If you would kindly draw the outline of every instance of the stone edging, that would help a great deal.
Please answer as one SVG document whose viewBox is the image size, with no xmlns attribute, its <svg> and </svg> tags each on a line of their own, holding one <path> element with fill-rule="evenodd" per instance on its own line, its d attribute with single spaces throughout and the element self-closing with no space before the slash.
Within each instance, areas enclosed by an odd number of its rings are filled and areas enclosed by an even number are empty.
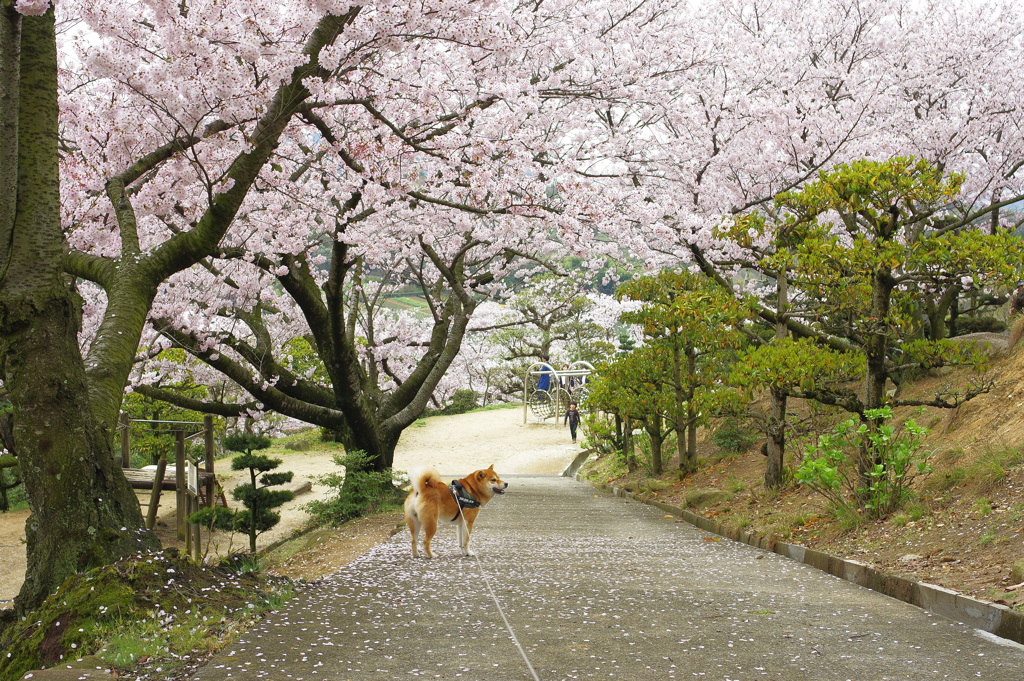
<svg viewBox="0 0 1024 681">
<path fill-rule="evenodd" d="M 842 559 L 802 546 L 744 532 L 678 507 L 656 501 L 645 501 L 625 489 L 592 483 L 578 475 L 578 464 L 575 469 L 571 466 L 564 474 L 620 497 L 629 498 L 653 506 L 678 517 L 701 530 L 772 552 L 823 571 L 848 581 L 921 608 L 926 611 L 1024 645 L 1024 613 L 999 604 L 978 600 L 939 586 L 887 574 L 860 562 Z"/>
</svg>

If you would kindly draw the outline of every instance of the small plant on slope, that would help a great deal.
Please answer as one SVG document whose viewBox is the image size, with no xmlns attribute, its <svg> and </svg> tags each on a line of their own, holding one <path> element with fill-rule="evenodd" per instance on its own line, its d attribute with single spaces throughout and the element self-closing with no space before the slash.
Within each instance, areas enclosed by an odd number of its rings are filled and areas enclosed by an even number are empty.
<svg viewBox="0 0 1024 681">
<path fill-rule="evenodd" d="M 928 431 L 909 419 L 900 431 L 886 422 L 893 416 L 890 408 L 865 411 L 865 419 L 881 424 L 874 429 L 856 419 L 850 419 L 840 424 L 830 433 L 822 436 L 816 445 L 809 446 L 795 476 L 797 481 L 825 497 L 832 511 L 841 516 L 860 515 L 869 518 L 883 517 L 902 507 L 912 496 L 910 485 L 913 479 L 930 471 L 927 454 L 921 451 L 921 440 Z M 869 454 L 869 462 L 858 474 L 858 457 L 863 450 Z"/>
</svg>

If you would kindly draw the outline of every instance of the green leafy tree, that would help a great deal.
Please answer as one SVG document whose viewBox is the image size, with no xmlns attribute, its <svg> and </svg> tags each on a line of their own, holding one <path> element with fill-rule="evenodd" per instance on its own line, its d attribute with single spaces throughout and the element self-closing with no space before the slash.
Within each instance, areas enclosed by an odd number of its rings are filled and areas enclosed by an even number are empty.
<svg viewBox="0 0 1024 681">
<path fill-rule="evenodd" d="M 945 174 L 924 161 L 912 158 L 896 158 L 883 162 L 866 160 L 836 167 L 799 191 L 779 195 L 776 205 L 788 214 L 794 231 L 804 236 L 794 252 L 793 280 L 801 291 L 819 302 L 816 308 L 819 317 L 848 319 L 847 337 L 864 357 L 864 386 L 859 396 L 851 390 L 836 392 L 832 402 L 857 413 L 872 431 L 886 418 L 877 410 L 888 404 L 921 404 L 953 408 L 990 387 L 982 380 L 962 394 L 940 394 L 929 400 L 893 400 L 886 392 L 886 380 L 899 378 L 904 369 L 965 364 L 983 368 L 985 358 L 972 347 L 955 344 L 943 339 L 924 340 L 914 331 L 914 309 L 919 282 L 933 280 L 935 270 L 953 273 L 970 271 L 979 283 L 1012 277 L 1022 253 L 1020 240 L 1005 232 L 976 229 L 950 229 L 941 211 L 958 195 L 963 177 Z M 867 476 L 878 460 L 865 446 L 860 465 L 861 474 Z"/>
<path fill-rule="evenodd" d="M 723 383 L 729 360 L 743 342 L 744 336 L 737 328 L 747 316 L 746 308 L 731 295 L 712 285 L 703 277 L 686 272 L 663 271 L 655 275 L 634 279 L 620 287 L 617 294 L 620 298 L 642 302 L 640 309 L 622 315 L 622 322 L 640 325 L 646 344 L 661 351 L 648 356 L 661 372 L 658 384 L 666 386 L 671 395 L 671 408 L 668 417 L 676 434 L 680 470 L 691 471 L 696 469 L 697 429 L 711 417 L 735 409 L 738 394 Z"/>
<path fill-rule="evenodd" d="M 239 485 L 232 492 L 232 497 L 243 504 L 244 510 L 233 510 L 217 507 L 203 509 L 189 516 L 190 522 L 232 531 L 240 531 L 248 535 L 251 553 L 256 553 L 256 540 L 259 535 L 274 527 L 280 520 L 280 514 L 272 510 L 295 498 L 294 493 L 288 490 L 273 490 L 268 488 L 291 482 L 293 472 L 272 472 L 282 463 L 281 459 L 252 453 L 257 450 L 266 449 L 271 443 L 267 437 L 245 433 L 236 433 L 226 437 L 223 442 L 225 449 L 242 453 L 232 460 L 232 470 L 249 470 L 250 482 Z"/>
<path fill-rule="evenodd" d="M 664 370 L 671 360 L 667 349 L 654 346 L 645 346 L 600 366 L 589 386 L 588 406 L 632 422 L 640 423 L 649 436 L 651 443 L 651 468 L 653 474 L 660 475 L 664 469 L 664 458 L 663 450 L 665 439 L 673 432 L 676 422 L 673 416 L 675 403 L 669 382 L 663 380 L 665 374 Z"/>
<path fill-rule="evenodd" d="M 759 317 L 777 326 L 778 349 L 749 355 L 752 366 L 745 380 L 778 396 L 792 395 L 813 399 L 849 410 L 874 429 L 880 424 L 877 409 L 883 406 L 925 405 L 951 409 L 990 388 L 983 378 L 960 392 L 944 389 L 925 399 L 901 398 L 898 387 L 907 371 L 953 365 L 968 365 L 983 370 L 987 359 L 973 347 L 921 335 L 922 289 L 970 274 L 975 285 L 987 286 L 1015 276 L 1015 269 L 1022 258 L 1022 242 L 1005 231 L 976 228 L 969 221 L 952 219 L 949 209 L 963 182 L 959 175 L 947 175 L 922 160 L 897 157 L 886 161 L 860 161 L 834 167 L 800 189 L 778 195 L 772 210 L 733 221 L 720 232 L 757 256 L 749 264 L 778 283 L 776 301 L 754 303 Z M 701 268 L 723 287 L 732 287 L 702 253 L 694 254 Z M 859 467 L 865 476 L 875 463 L 866 447 Z M 861 390 L 839 384 L 839 378 L 861 377 Z M 783 343 L 789 335 L 813 340 L 812 344 Z M 799 352 L 791 363 L 780 359 L 790 350 Z M 898 386 L 894 395 L 886 390 L 889 379 Z M 782 428 L 778 423 L 776 444 L 782 445 Z M 772 363 L 779 365 L 779 376 L 771 376 Z M 772 416 L 784 420 L 784 409 Z M 774 463 L 781 464 L 781 446 Z"/>
<path fill-rule="evenodd" d="M 163 400 L 151 398 L 146 395 L 147 386 L 141 390 L 137 390 L 126 395 L 122 404 L 122 411 L 132 419 L 144 422 L 133 424 L 130 436 L 130 444 L 133 467 L 149 464 L 155 464 L 163 456 L 167 456 L 175 450 L 175 436 L 171 425 L 163 422 L 172 421 L 198 423 L 203 421 L 205 414 Z M 185 398 L 198 401 L 206 397 L 209 392 L 209 388 L 188 381 L 163 385 L 163 389 L 172 390 Z M 161 351 L 160 355 L 165 358 L 170 357 L 178 361 L 186 361 L 186 355 L 182 350 L 175 348 Z"/>
</svg>

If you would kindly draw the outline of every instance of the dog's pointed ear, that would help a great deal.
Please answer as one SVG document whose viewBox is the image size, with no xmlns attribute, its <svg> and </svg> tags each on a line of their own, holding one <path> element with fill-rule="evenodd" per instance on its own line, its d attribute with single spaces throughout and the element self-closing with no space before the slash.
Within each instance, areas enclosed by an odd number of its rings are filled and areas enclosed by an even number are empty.
<svg viewBox="0 0 1024 681">
<path fill-rule="evenodd" d="M 478 480 L 482 480 L 486 478 L 486 472 L 482 470 L 477 472 L 477 476 Z"/>
</svg>

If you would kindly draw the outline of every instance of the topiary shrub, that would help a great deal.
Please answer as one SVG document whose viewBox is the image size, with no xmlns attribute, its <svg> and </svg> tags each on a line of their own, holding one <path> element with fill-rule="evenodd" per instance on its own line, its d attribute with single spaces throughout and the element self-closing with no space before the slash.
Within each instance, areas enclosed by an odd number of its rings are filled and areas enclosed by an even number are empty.
<svg viewBox="0 0 1024 681">
<path fill-rule="evenodd" d="M 249 470 L 250 482 L 237 486 L 232 492 L 232 497 L 243 504 L 244 510 L 234 510 L 221 507 L 205 508 L 189 516 L 190 522 L 228 531 L 239 531 L 249 535 L 250 551 L 255 554 L 257 536 L 274 527 L 280 520 L 280 514 L 272 510 L 295 498 L 294 493 L 288 490 L 272 490 L 267 488 L 281 485 L 291 481 L 293 476 L 292 472 L 271 473 L 283 460 L 253 453 L 253 450 L 264 449 L 270 446 L 270 440 L 263 436 L 241 433 L 226 437 L 223 444 L 226 450 L 244 452 L 232 461 L 232 470 Z M 257 479 L 259 473 L 263 474 Z"/>
</svg>

